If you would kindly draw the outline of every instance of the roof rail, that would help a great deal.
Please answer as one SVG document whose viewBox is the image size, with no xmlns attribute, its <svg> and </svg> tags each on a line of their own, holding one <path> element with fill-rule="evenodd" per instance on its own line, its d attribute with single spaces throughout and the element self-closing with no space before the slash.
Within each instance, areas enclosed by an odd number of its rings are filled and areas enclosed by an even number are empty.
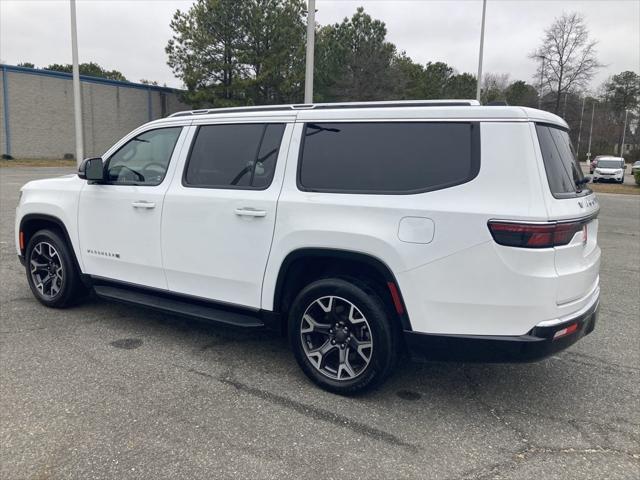
<svg viewBox="0 0 640 480">
<path fill-rule="evenodd" d="M 259 106 L 230 107 L 216 108 L 176 112 L 168 117 L 176 117 L 207 114 L 228 113 L 264 112 L 283 111 L 308 110 L 341 109 L 376 108 L 411 107 L 443 107 L 466 106 L 477 106 L 480 104 L 475 100 L 409 100 L 407 101 L 389 101 L 367 102 L 322 103 L 314 104 L 267 105 Z"/>
</svg>

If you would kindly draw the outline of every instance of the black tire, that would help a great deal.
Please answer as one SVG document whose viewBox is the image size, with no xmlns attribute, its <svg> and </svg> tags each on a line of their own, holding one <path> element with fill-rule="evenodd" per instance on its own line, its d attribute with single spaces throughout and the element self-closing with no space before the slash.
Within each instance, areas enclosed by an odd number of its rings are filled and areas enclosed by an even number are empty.
<svg viewBox="0 0 640 480">
<path fill-rule="evenodd" d="M 70 247 L 60 234 L 52 230 L 44 229 L 35 233 L 28 242 L 25 254 L 25 268 L 28 282 L 33 294 L 39 302 L 48 307 L 57 308 L 64 308 L 70 306 L 83 297 L 86 291 L 80 279 L 80 275 L 75 263 L 75 258 Z M 36 249 L 41 250 L 49 245 L 55 250 L 55 255 L 49 251 L 49 256 L 53 257 L 54 267 L 51 267 L 51 272 L 61 267 L 58 271 L 61 278 L 55 279 L 57 283 L 55 291 L 52 286 L 47 295 L 45 286 L 42 291 L 36 284 L 37 278 L 42 278 L 46 269 L 41 269 L 32 274 L 33 265 L 32 260 L 39 265 L 44 264 L 45 257 L 39 256 Z M 51 285 L 40 281 L 40 285 Z"/>
<path fill-rule="evenodd" d="M 294 300 L 289 311 L 288 325 L 289 339 L 296 359 L 302 370 L 312 381 L 325 390 L 342 395 L 353 395 L 380 385 L 391 373 L 398 354 L 399 346 L 397 329 L 391 325 L 384 302 L 375 292 L 364 284 L 352 279 L 329 278 L 316 281 L 305 287 Z M 327 334 L 324 341 L 324 333 L 302 333 L 304 322 L 306 331 L 310 325 L 303 317 L 312 313 L 323 320 L 318 327 L 335 326 L 340 319 L 344 319 L 345 327 L 352 330 L 344 344 L 336 335 Z M 307 352 L 314 352 L 310 335 L 318 338 L 317 343 L 332 349 L 327 355 L 327 367 L 322 367 L 324 353 L 318 361 L 319 366 L 312 363 Z M 354 374 L 353 378 L 340 378 L 346 367 L 338 365 L 336 378 L 328 365 L 331 360 L 343 365 L 343 354 L 346 359 L 349 375 Z M 364 366 L 367 348 L 360 350 L 369 340 L 371 344 L 368 363 Z M 351 303 L 355 307 L 354 314 L 344 313 Z M 328 342 L 334 342 L 337 338 L 339 343 L 331 348 Z M 350 317 L 357 317 L 357 325 L 350 321 Z M 328 298 L 335 298 L 335 307 L 331 302 Z M 323 308 L 330 308 L 329 313 Z M 318 303 L 319 298 L 323 304 Z"/>
</svg>

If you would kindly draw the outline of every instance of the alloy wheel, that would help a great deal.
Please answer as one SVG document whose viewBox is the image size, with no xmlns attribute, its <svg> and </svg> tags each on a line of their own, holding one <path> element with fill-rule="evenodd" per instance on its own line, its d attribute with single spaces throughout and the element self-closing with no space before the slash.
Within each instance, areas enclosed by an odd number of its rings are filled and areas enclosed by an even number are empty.
<svg viewBox="0 0 640 480">
<path fill-rule="evenodd" d="M 45 241 L 41 241 L 35 245 L 31 252 L 29 260 L 30 273 L 33 284 L 44 299 L 49 300 L 53 299 L 61 290 L 64 278 L 64 272 L 62 264 L 62 260 L 57 250 L 52 244 Z"/>
<path fill-rule="evenodd" d="M 335 296 L 326 296 L 314 300 L 307 308 L 301 319 L 300 335 L 305 355 L 314 368 L 324 375 L 332 379 L 342 381 L 351 380 L 359 376 L 365 371 L 371 360 L 373 352 L 373 341 L 369 323 L 358 307 L 346 299 Z"/>
</svg>

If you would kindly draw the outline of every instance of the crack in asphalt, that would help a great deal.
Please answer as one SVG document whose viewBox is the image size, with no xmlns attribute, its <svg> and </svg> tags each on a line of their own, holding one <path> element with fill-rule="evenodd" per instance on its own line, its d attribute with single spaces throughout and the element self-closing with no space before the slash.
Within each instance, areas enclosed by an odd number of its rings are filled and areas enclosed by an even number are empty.
<svg viewBox="0 0 640 480">
<path fill-rule="evenodd" d="M 467 385 L 477 403 L 483 407 L 491 416 L 497 420 L 509 430 L 511 430 L 523 444 L 529 444 L 526 433 L 522 431 L 503 418 L 499 410 L 495 408 L 483 399 L 480 392 L 479 386 L 468 371 L 464 365 L 462 371 L 464 376 L 467 381 Z"/>
<path fill-rule="evenodd" d="M 621 426 L 626 425 L 636 427 L 639 425 L 624 418 L 613 418 L 609 419 L 609 423 L 599 423 L 586 418 L 571 418 L 560 416 L 555 416 L 536 412 L 513 409 L 500 409 L 503 414 L 519 415 L 527 417 L 535 417 L 541 419 L 549 420 L 553 422 L 564 422 L 571 426 L 586 439 L 589 444 L 598 449 L 607 448 L 600 445 L 595 445 L 594 434 L 599 435 L 608 441 L 608 434 L 612 432 L 625 436 L 634 442 L 640 442 L 638 435 L 620 428 Z M 593 428 L 596 432 L 591 432 L 584 428 L 586 426 Z"/>
<path fill-rule="evenodd" d="M 10 330 L 0 331 L 0 334 L 5 335 L 13 335 L 43 330 L 61 330 L 74 329 L 86 325 L 90 325 L 96 323 L 103 322 L 104 320 L 108 320 L 111 318 L 99 318 L 101 319 L 90 320 L 82 322 L 71 324 L 52 324 L 43 326 L 28 328 L 17 330 Z"/>
<path fill-rule="evenodd" d="M 597 356 L 582 353 L 574 351 L 565 351 L 555 357 L 558 359 L 583 365 L 599 368 L 607 373 L 634 375 L 640 373 L 640 368 L 621 364 L 611 361 L 603 359 Z"/>
<path fill-rule="evenodd" d="M 540 448 L 535 447 L 527 449 L 519 450 L 510 459 L 467 471 L 461 475 L 454 477 L 458 480 L 486 480 L 495 478 L 498 473 L 504 474 L 506 470 L 513 471 L 517 469 L 522 463 L 541 456 L 549 455 L 553 456 L 558 455 L 609 455 L 629 457 L 634 461 L 640 458 L 640 452 L 628 452 L 615 449 L 595 449 L 591 448 L 583 449 L 564 448 L 556 449 Z"/>
<path fill-rule="evenodd" d="M 617 235 L 632 236 L 638 236 L 638 234 L 634 232 L 628 232 L 616 230 L 608 230 L 604 229 L 600 230 L 600 228 L 598 234 L 603 234 L 605 233 Z"/>
<path fill-rule="evenodd" d="M 1 302 L 0 303 L 3 306 L 11 303 L 18 302 L 27 301 L 31 303 L 31 302 L 35 300 L 32 294 L 27 296 L 17 297 L 7 299 Z"/>
<path fill-rule="evenodd" d="M 469 372 L 463 366 L 463 374 L 474 399 L 494 418 L 506 428 L 514 433 L 523 446 L 512 454 L 510 459 L 475 468 L 456 476 L 455 479 L 474 480 L 483 480 L 492 478 L 499 472 L 504 473 L 503 469 L 515 470 L 521 462 L 526 461 L 536 456 L 546 455 L 589 454 L 609 454 L 629 457 L 635 461 L 640 459 L 640 451 L 630 451 L 595 445 L 591 433 L 586 431 L 579 423 L 595 426 L 599 434 L 606 437 L 603 433 L 605 427 L 618 433 L 624 434 L 637 441 L 636 437 L 631 433 L 616 429 L 611 429 L 611 425 L 605 425 L 586 420 L 549 416 L 533 412 L 527 412 L 510 409 L 497 409 L 482 398 L 478 385 Z M 510 413 L 526 415 L 558 421 L 562 421 L 570 425 L 583 437 L 590 447 L 585 449 L 578 449 L 570 447 L 564 448 L 548 448 L 533 444 L 528 440 L 526 432 L 516 427 L 504 417 Z M 624 419 L 616 419 L 634 425 L 633 422 L 628 422 Z"/>
<path fill-rule="evenodd" d="M 191 368 L 173 364 L 173 366 L 186 371 L 232 387 L 239 391 L 299 413 L 313 420 L 323 421 L 338 427 L 345 428 L 357 434 L 362 435 L 389 445 L 406 449 L 412 453 L 417 453 L 418 448 L 392 434 L 347 417 L 322 408 L 306 404 L 272 392 L 245 384 L 235 379 L 232 374 L 217 376 Z"/>
<path fill-rule="evenodd" d="M 622 272 L 636 274 L 640 272 L 640 269 L 624 268 L 617 268 L 613 269 L 607 268 L 601 268 L 601 273 L 618 273 Z"/>
</svg>

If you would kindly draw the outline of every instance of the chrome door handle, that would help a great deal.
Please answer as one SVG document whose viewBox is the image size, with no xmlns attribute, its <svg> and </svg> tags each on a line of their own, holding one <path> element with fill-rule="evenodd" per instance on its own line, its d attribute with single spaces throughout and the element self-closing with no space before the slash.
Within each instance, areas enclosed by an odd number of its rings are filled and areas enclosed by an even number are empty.
<svg viewBox="0 0 640 480">
<path fill-rule="evenodd" d="M 265 210 L 260 210 L 249 208 L 239 208 L 235 209 L 235 214 L 239 216 L 261 217 L 265 217 L 267 213 Z"/>
<path fill-rule="evenodd" d="M 132 202 L 132 206 L 135 208 L 153 209 L 157 205 L 153 202 L 151 202 L 141 200 Z"/>
</svg>

